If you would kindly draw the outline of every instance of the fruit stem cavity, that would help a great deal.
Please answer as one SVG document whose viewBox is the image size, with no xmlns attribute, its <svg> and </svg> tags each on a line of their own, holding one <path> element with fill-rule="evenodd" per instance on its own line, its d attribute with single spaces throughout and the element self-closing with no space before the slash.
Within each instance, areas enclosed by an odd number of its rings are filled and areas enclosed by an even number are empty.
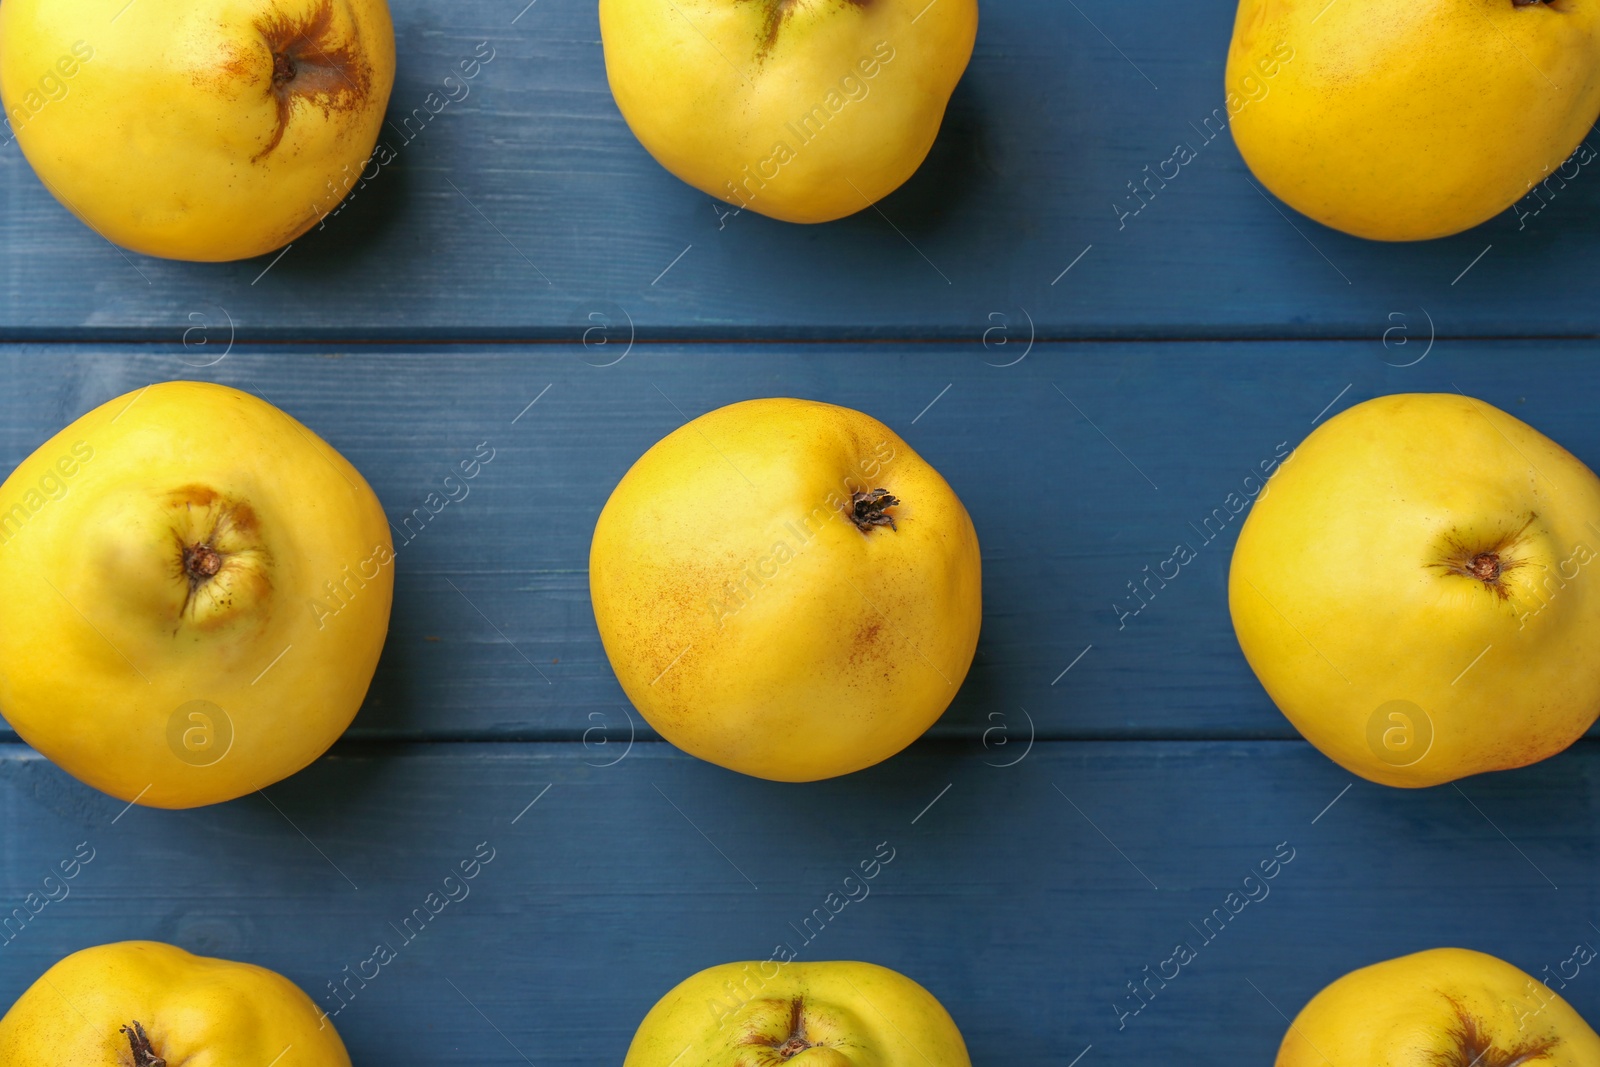
<svg viewBox="0 0 1600 1067">
<path fill-rule="evenodd" d="M 294 80 L 298 72 L 294 59 L 285 52 L 274 52 L 273 57 L 274 66 L 273 73 L 273 85 L 280 87 Z"/>
</svg>

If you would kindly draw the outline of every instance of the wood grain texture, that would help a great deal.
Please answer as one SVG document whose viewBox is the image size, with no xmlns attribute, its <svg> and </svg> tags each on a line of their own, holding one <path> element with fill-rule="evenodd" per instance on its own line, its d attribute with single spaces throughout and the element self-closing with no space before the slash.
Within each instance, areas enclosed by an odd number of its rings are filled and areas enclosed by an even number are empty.
<svg viewBox="0 0 1600 1067">
<path fill-rule="evenodd" d="M 625 345 L 314 350 L 237 348 L 212 369 L 187 367 L 182 346 L 121 352 L 15 346 L 0 350 L 0 466 L 9 467 L 84 410 L 155 380 L 203 375 L 267 396 L 321 434 L 368 476 L 398 531 L 397 599 L 387 650 L 353 736 L 368 739 L 621 739 L 653 736 L 628 707 L 601 650 L 587 598 L 587 558 L 593 523 L 616 481 L 648 446 L 692 416 L 750 396 L 797 395 L 853 406 L 883 419 L 947 477 L 974 517 L 983 552 L 986 614 L 976 664 L 934 736 L 964 738 L 1295 737 L 1239 655 L 1225 605 L 1227 569 L 1248 475 L 1336 411 L 1381 392 L 1461 390 L 1515 413 L 1600 468 L 1600 399 L 1591 387 L 1593 346 L 1582 342 L 1442 343 L 1414 367 L 1387 366 L 1422 355 L 1424 339 L 1407 344 L 1327 343 L 1037 345 L 1018 363 L 1016 346 L 774 345 L 754 359 L 728 346 L 636 345 L 620 362 L 604 367 Z M 1184 541 L 1198 557 L 1134 616 L 1129 588 Z M 484 442 L 494 455 L 461 500 L 430 516 L 424 502 Z"/>
<path fill-rule="evenodd" d="M 385 943 L 398 954 L 333 1018 L 358 1063 L 615 1064 L 648 1006 L 681 978 L 714 962 L 766 958 L 786 942 L 805 960 L 865 958 L 907 972 L 939 996 L 963 1030 L 976 1062 L 1061 1067 L 1092 1043 L 1088 1063 L 1268 1064 L 1292 1014 L 1325 983 L 1358 965 L 1428 947 L 1460 945 L 1496 953 L 1535 974 L 1568 958 L 1577 942 L 1594 942 L 1600 747 L 1590 742 L 1534 768 L 1431 791 L 1400 791 L 1354 781 L 1301 742 L 1040 743 L 1016 766 L 995 767 L 963 749 L 928 741 L 883 766 L 841 780 L 796 787 L 726 773 L 654 742 L 605 767 L 576 744 L 345 746 L 262 796 L 187 813 L 122 808 L 16 746 L 0 746 L 0 816 L 6 828 L 0 902 L 15 907 L 82 841 L 95 851 L 64 899 L 48 904 L 0 949 L 0 1002 L 8 1002 L 61 954 L 97 942 L 148 937 L 275 967 L 336 1010 L 329 987 Z M 495 857 L 429 922 L 401 925 L 485 841 Z M 1136 1015 L 1127 989 L 1186 940 L 1199 955 Z M 1274 854 L 1293 856 L 1227 922 L 1202 922 Z M 1585 967 L 1565 993 L 1588 1018 L 1600 1017 L 1600 978 Z M 859 865 L 880 853 L 893 857 L 863 884 Z"/>
<path fill-rule="evenodd" d="M 1269 200 L 1256 186 L 1217 119 L 1234 4 L 1215 0 L 1094 7 L 1038 0 L 985 4 L 975 55 L 928 162 L 908 184 L 876 208 L 824 227 L 791 226 L 748 213 L 724 220 L 716 203 L 662 171 L 633 139 L 608 94 L 594 3 L 394 0 L 400 67 L 385 137 L 397 156 L 336 215 L 285 254 L 222 267 L 179 264 L 121 254 L 55 204 L 12 142 L 0 147 L 0 338 L 176 340 L 202 321 L 232 321 L 242 337 L 280 339 L 577 338 L 597 314 L 630 319 L 644 338 L 979 337 L 1002 315 L 1047 337 L 1378 337 L 1395 314 L 1431 315 L 1444 336 L 1594 334 L 1600 325 L 1591 285 L 1600 267 L 1600 183 L 1586 167 L 1536 214 L 1537 200 L 1454 239 L 1400 247 L 1365 242 L 1324 229 Z M 495 52 L 464 98 L 406 132 L 405 122 L 485 40 Z M 1134 194 L 1184 143 L 1197 158 Z"/>
<path fill-rule="evenodd" d="M 398 159 L 285 255 L 220 267 L 170 263 L 119 253 L 57 206 L 0 132 L 0 470 L 94 405 L 150 382 L 182 377 L 224 381 L 266 397 L 323 435 L 365 473 L 399 528 L 482 443 L 495 453 L 465 496 L 401 537 L 394 625 L 366 707 L 332 753 L 264 794 L 189 813 L 123 808 L 0 733 L 0 914 L 21 930 L 0 932 L 0 1006 L 65 953 L 104 941 L 150 937 L 279 969 L 324 1003 L 381 941 L 398 953 L 334 1017 L 358 1063 L 617 1064 L 642 1014 L 671 985 L 701 967 L 796 946 L 802 959 L 865 958 L 910 973 L 947 1004 L 981 1065 L 1267 1064 L 1293 1012 L 1332 978 L 1375 960 L 1444 944 L 1488 950 L 1537 975 L 1599 939 L 1600 745 L 1590 739 L 1535 767 L 1414 793 L 1357 781 L 1295 737 L 1241 659 L 1226 616 L 1226 567 L 1242 514 L 1209 538 L 1198 529 L 1258 465 L 1336 411 L 1381 392 L 1461 390 L 1511 411 L 1600 467 L 1600 408 L 1590 340 L 1600 329 L 1600 181 L 1587 168 L 1534 217 L 1512 212 L 1457 238 L 1404 247 L 1358 242 L 1301 219 L 1257 190 L 1227 135 L 1210 135 L 1233 13 L 1231 0 L 1113 6 L 1015 0 L 985 4 L 977 50 L 928 163 L 879 208 L 818 228 L 733 216 L 659 169 L 628 133 L 606 89 L 594 3 L 393 0 L 401 62 L 388 136 Z M 985 618 L 977 663 L 947 715 L 905 754 L 844 780 L 790 787 L 729 774 L 662 745 L 629 709 L 598 643 L 587 595 L 588 537 L 611 487 L 642 450 L 687 419 L 736 399 L 790 394 L 850 405 L 879 416 L 945 474 L 972 512 L 984 550 Z M 462 99 L 410 136 L 398 127 L 485 40 L 496 54 Z M 1132 618 L 1113 607 L 1178 541 L 1199 542 L 1197 559 Z M 1295 857 L 1218 935 L 1196 929 L 1283 846 Z M 1128 191 L 1182 142 L 1198 154 L 1134 216 Z M 1134 1014 L 1129 990 L 1185 941 L 1198 957 Z M 83 844 L 94 852 L 65 896 L 28 914 L 30 894 Z M 483 845 L 494 850 L 462 899 L 416 919 Z M 846 876 L 892 849 L 866 896 L 832 914 Z M 1600 1022 L 1600 979 L 1589 965 L 1563 991 L 1579 1011 Z"/>
</svg>

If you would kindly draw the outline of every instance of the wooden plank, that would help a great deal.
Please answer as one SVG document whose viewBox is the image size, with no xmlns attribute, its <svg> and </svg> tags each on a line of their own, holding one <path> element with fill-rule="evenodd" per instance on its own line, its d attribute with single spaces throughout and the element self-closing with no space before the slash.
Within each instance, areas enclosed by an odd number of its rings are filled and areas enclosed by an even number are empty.
<svg viewBox="0 0 1600 1067">
<path fill-rule="evenodd" d="M 732 775 L 651 743 L 602 768 L 578 744 L 347 746 L 261 796 L 183 814 L 121 807 L 15 746 L 0 746 L 0 816 L 6 828 L 0 902 L 15 907 L 82 841 L 95 851 L 65 898 L 49 904 L 0 950 L 0 1004 L 9 1001 L 61 954 L 93 943 L 147 937 L 271 965 L 338 1008 L 327 987 L 386 943 L 398 954 L 334 1017 L 357 1062 L 616 1063 L 649 1004 L 683 976 L 711 963 L 768 957 L 786 942 L 804 959 L 862 958 L 904 970 L 933 990 L 961 1025 L 976 1062 L 1063 1066 L 1092 1044 L 1082 1063 L 1268 1063 L 1290 1015 L 1323 984 L 1359 965 L 1426 947 L 1458 944 L 1496 953 L 1535 974 L 1594 940 L 1600 747 L 1591 742 L 1535 768 L 1427 791 L 1399 791 L 1353 780 L 1300 742 L 1041 743 L 1015 767 L 991 767 L 972 753 L 933 742 L 851 778 L 796 788 Z M 407 944 L 400 923 L 485 841 L 495 857 Z M 1134 1016 L 1127 988 L 1187 940 L 1199 956 Z M 1248 904 L 1204 940 L 1201 923 L 1273 855 L 1291 856 Z M 892 857 L 837 915 L 802 926 L 875 853 Z M 1586 970 L 1565 991 L 1578 1011 L 1600 1020 L 1600 980 Z"/>
<path fill-rule="evenodd" d="M 387 652 L 353 735 L 369 739 L 563 739 L 652 736 L 627 707 L 599 645 L 587 599 L 587 553 L 594 520 L 617 479 L 648 446 L 692 415 L 753 395 L 800 395 L 854 406 L 883 418 L 946 475 L 973 514 L 984 552 L 985 620 L 976 666 L 934 735 L 967 739 L 1015 737 L 1294 737 L 1255 681 L 1231 636 L 1225 594 L 1228 560 L 1241 518 L 1222 523 L 1245 477 L 1335 411 L 1379 393 L 1460 389 L 1519 415 L 1600 468 L 1600 410 L 1591 343 L 1443 343 L 1412 368 L 1386 366 L 1424 351 L 1372 343 L 1039 345 L 1014 367 L 993 367 L 994 354 L 976 346 L 779 346 L 754 361 L 720 346 L 636 346 L 619 364 L 597 368 L 601 350 L 570 346 L 320 351 L 237 348 L 215 367 L 199 371 L 180 362 L 181 348 L 124 351 L 16 346 L 0 349 L 0 467 L 7 468 L 89 407 L 157 379 L 207 375 L 266 396 L 324 435 L 368 476 L 397 526 L 483 441 L 494 454 L 461 502 L 447 507 L 398 550 L 396 609 Z M 1170 556 L 1176 541 L 1194 544 L 1198 557 L 1136 614 L 1127 585 Z"/>
<path fill-rule="evenodd" d="M 1600 268 L 1600 185 L 1586 169 L 1534 215 L 1536 200 L 1458 238 L 1404 247 L 1358 241 L 1299 218 L 1261 195 L 1214 115 L 1223 104 L 1222 69 L 1236 6 L 1229 0 L 1173 0 L 1096 10 L 1045 0 L 985 4 L 976 53 L 931 157 L 915 179 L 875 210 L 823 227 L 794 227 L 749 214 L 723 220 L 717 203 L 661 171 L 629 134 L 606 88 L 594 3 L 393 0 L 401 64 L 387 135 L 397 155 L 339 214 L 284 255 L 222 267 L 179 264 L 121 255 L 53 202 L 12 143 L 0 147 L 0 338 L 134 338 L 174 342 L 203 321 L 255 338 L 577 338 L 603 314 L 654 338 L 927 337 L 977 339 L 1001 320 L 1041 336 L 1377 337 L 1402 313 L 1420 322 L 1425 307 L 1444 336 L 1595 334 L 1600 314 L 1589 295 Z M 399 126 L 483 40 L 496 50 L 463 100 L 449 106 L 409 140 Z M 1171 179 L 1134 198 L 1129 185 L 1147 182 L 1182 142 L 1198 154 Z"/>
</svg>

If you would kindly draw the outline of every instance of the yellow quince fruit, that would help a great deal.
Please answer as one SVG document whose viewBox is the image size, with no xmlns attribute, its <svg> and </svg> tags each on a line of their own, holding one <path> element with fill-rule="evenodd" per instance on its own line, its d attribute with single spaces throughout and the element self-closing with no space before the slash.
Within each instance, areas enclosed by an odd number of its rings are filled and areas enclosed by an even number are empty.
<svg viewBox="0 0 1600 1067">
<path fill-rule="evenodd" d="M 1600 115 L 1600 10 L 1590 4 L 1531 0 L 1240 0 L 1227 64 L 1226 89 L 1233 138 L 1254 175 L 1281 200 L 1323 224 L 1364 238 L 1395 241 L 1441 237 L 1473 227 L 1509 207 L 1569 158 Z"/>
<path fill-rule="evenodd" d="M 1600 500 L 1600 481 L 1582 462 L 1533 428 L 1486 403 L 1458 394 L 1399 394 L 1360 403 L 1323 423 L 1278 467 L 1254 505 L 1239 535 L 1230 570 L 1229 603 L 1239 644 L 1270 697 L 1307 739 L 1345 768 L 1375 782 L 1412 788 L 1443 783 L 1480 772 L 1524 766 L 1562 751 L 1585 732 L 1600 711 Z"/>
<path fill-rule="evenodd" d="M 1350 972 L 1317 994 L 1299 1013 L 1284 1036 L 1275 1067 L 1578 1067 L 1600 1064 L 1600 1037 L 1580 1015 L 1546 984 L 1494 956 L 1457 948 L 1439 948 L 1398 958 Z"/>
<path fill-rule="evenodd" d="M 396 73 L 393 28 L 384 0 L 7 0 L 0 7 L 0 97 L 25 156 L 52 195 L 102 237 L 143 254 L 184 260 L 223 261 L 262 255 L 290 242 L 333 210 L 357 181 L 373 151 Z"/>
<path fill-rule="evenodd" d="M 171 945 L 145 941 L 131 941 L 83 949 L 56 963 L 18 999 L 0 1022 L 0 1063 L 100 1067 L 182 1067 L 186 1064 L 271 1065 L 282 1067 L 350 1067 L 349 1055 L 332 1024 L 303 991 L 280 974 L 255 965 L 197 956 Z"/>
<path fill-rule="evenodd" d="M 965 508 L 945 480 L 890 429 L 864 413 L 813 401 L 767 398 L 734 404 L 703 415 L 665 437 L 634 464 L 613 492 L 597 522 L 590 555 L 591 599 L 603 645 L 624 691 L 656 731 L 689 753 L 743 773 L 782 781 L 808 781 L 847 773 L 887 759 L 925 731 L 951 702 L 974 657 L 981 620 L 981 566 L 977 536 Z"/>
<path fill-rule="evenodd" d="M 777 960 L 724 964 L 706 969 L 681 982 L 654 1006 L 641 1023 L 625 1057 L 624 1067 L 669 1067 L 686 1063 L 706 1067 L 744 1067 L 755 1064 L 791 1064 L 795 1067 L 971 1067 L 964 1041 L 952 1018 L 935 997 L 916 982 L 893 970 L 865 962 L 784 962 Z"/>
<path fill-rule="evenodd" d="M 692 186 L 736 206 L 791 222 L 812 223 L 833 220 L 862 210 L 899 187 L 917 170 L 932 146 L 950 97 L 972 54 L 978 18 L 977 0 L 821 0 L 600 0 L 599 15 L 608 79 L 620 111 L 639 141 L 665 168 Z"/>
<path fill-rule="evenodd" d="M 384 642 L 392 599 L 393 557 L 388 524 L 378 500 L 354 467 L 304 425 L 257 397 L 219 384 L 172 382 L 147 387 L 99 406 L 44 443 L 0 487 L 0 710 L 22 738 L 74 776 L 123 800 L 177 809 L 223 801 L 260 789 L 303 768 L 328 748 L 353 718 L 366 693 Z"/>
</svg>

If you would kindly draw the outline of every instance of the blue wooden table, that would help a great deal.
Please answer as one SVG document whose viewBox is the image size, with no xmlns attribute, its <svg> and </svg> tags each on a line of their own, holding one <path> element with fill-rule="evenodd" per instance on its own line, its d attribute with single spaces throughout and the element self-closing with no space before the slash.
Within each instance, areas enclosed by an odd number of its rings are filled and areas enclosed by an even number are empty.
<svg viewBox="0 0 1600 1067">
<path fill-rule="evenodd" d="M 329 1008 L 357 1063 L 615 1064 L 653 1000 L 692 970 L 793 945 L 802 959 L 865 958 L 912 974 L 949 1007 L 979 1064 L 1269 1063 L 1290 1016 L 1322 985 L 1355 966 L 1429 946 L 1460 945 L 1495 953 L 1538 975 L 1600 937 L 1600 746 L 1591 739 L 1536 767 L 1412 793 L 1358 781 L 1301 742 L 1254 681 L 1230 633 L 1224 581 L 1240 515 L 1137 614 L 1125 589 L 1212 514 L 1255 467 L 1339 409 L 1383 392 L 1460 389 L 1521 416 L 1600 468 L 1600 402 L 1592 338 L 1600 329 L 1600 177 L 1583 172 L 1555 196 L 1447 241 L 1390 247 L 1348 239 L 1291 214 L 1256 188 L 1226 134 L 1208 139 L 1233 14 L 1227 0 L 1103 7 L 1011 0 L 985 7 L 975 58 L 927 166 L 876 210 L 814 229 L 726 212 L 657 168 L 627 132 L 605 88 L 593 0 L 395 0 L 402 64 L 392 109 L 406 113 L 483 40 L 495 51 L 469 96 L 434 118 L 343 211 L 278 257 L 225 266 L 178 265 L 121 253 L 72 220 L 35 181 L 14 144 L 0 148 L 0 461 L 9 466 L 90 406 L 154 380 L 209 378 L 258 393 L 315 428 L 362 469 L 397 522 L 483 441 L 494 454 L 469 491 L 399 547 L 394 625 L 367 706 L 328 757 L 261 795 L 194 812 L 123 809 L 0 733 L 0 911 L 18 905 L 62 858 L 93 851 L 79 878 L 0 949 L 0 1003 L 69 951 L 103 941 L 149 937 L 277 968 Z M 974 668 L 954 705 L 927 737 L 886 765 L 803 787 L 747 779 L 681 755 L 632 714 L 604 659 L 587 601 L 587 540 L 609 489 L 641 451 L 690 415 L 759 395 L 799 395 L 855 406 L 884 419 L 945 474 L 972 512 L 984 549 L 986 620 Z M 1148 1002 L 1129 995 L 1263 861 L 1288 856 L 1277 877 Z M 489 854 L 478 879 L 419 932 L 401 925 L 459 861 Z M 1126 187 L 1183 141 L 1197 157 L 1136 215 Z M 820 923 L 813 915 L 859 861 L 889 853 L 869 895 Z M 350 999 L 331 992 L 383 943 L 396 957 Z M 1600 1023 L 1600 978 L 1585 969 L 1564 994 Z"/>
</svg>

